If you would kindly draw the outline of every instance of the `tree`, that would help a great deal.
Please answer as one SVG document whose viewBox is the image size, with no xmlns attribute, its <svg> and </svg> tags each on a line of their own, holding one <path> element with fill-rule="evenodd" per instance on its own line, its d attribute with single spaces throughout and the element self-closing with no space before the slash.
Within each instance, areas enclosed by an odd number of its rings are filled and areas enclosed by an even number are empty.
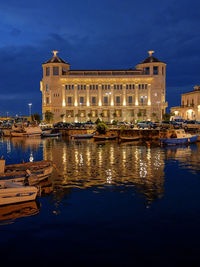
<svg viewBox="0 0 200 267">
<path fill-rule="evenodd" d="M 95 124 L 99 124 L 101 121 L 98 117 L 97 120 L 96 119 Z"/>
<path fill-rule="evenodd" d="M 41 115 L 37 113 L 33 114 L 31 116 L 32 121 L 37 121 L 39 124 L 41 120 Z"/>
<path fill-rule="evenodd" d="M 99 115 L 103 118 L 104 117 L 104 113 L 102 111 Z"/>
<path fill-rule="evenodd" d="M 46 111 L 45 114 L 45 120 L 49 123 L 53 121 L 54 114 L 50 111 Z"/>
<path fill-rule="evenodd" d="M 173 115 L 170 113 L 167 113 L 163 114 L 163 120 L 166 121 L 170 121 L 170 117 Z"/>
<path fill-rule="evenodd" d="M 99 134 L 105 134 L 108 130 L 108 126 L 103 122 L 99 122 L 96 127 L 96 131 L 97 130 Z"/>
</svg>

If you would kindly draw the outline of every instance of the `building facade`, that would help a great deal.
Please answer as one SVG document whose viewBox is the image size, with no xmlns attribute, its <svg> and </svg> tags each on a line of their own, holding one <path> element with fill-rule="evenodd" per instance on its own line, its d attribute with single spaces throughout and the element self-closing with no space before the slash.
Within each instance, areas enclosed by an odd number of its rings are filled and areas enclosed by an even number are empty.
<svg viewBox="0 0 200 267">
<path fill-rule="evenodd" d="M 177 107 L 173 107 L 171 108 L 171 112 L 175 114 L 175 116 L 179 116 L 186 120 L 196 120 L 200 121 L 200 86 L 194 86 L 194 90 L 190 92 L 182 94 L 181 97 L 181 105 Z"/>
<path fill-rule="evenodd" d="M 40 84 L 40 89 L 42 93 L 42 107 L 43 119 L 46 111 L 51 111 L 54 115 L 54 122 L 62 121 L 69 122 L 79 121 L 82 122 L 90 120 L 94 121 L 99 118 L 109 122 L 113 120 L 124 121 L 135 121 L 139 119 L 148 120 L 161 120 L 167 106 L 165 99 L 166 89 L 166 64 L 160 61 L 156 58 L 152 56 L 153 51 L 149 51 L 149 56 L 143 61 L 137 65 L 135 69 L 119 70 L 70 70 L 70 64 L 63 60 L 57 55 L 58 51 L 53 51 L 53 57 L 42 65 L 43 69 L 43 78 Z"/>
</svg>

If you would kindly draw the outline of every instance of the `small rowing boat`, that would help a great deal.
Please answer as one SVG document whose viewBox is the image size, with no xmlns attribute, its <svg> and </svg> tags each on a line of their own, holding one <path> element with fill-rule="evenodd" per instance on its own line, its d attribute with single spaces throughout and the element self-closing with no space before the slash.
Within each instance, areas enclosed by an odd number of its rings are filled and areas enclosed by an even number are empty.
<svg viewBox="0 0 200 267">
<path fill-rule="evenodd" d="M 12 182 L 8 182 L 2 181 L 0 183 L 0 206 L 5 205 L 16 203 L 24 202 L 29 201 L 35 200 L 38 192 L 38 189 L 34 186 L 25 186 L 21 184 L 17 184 Z"/>
<path fill-rule="evenodd" d="M 110 140 L 116 140 L 117 138 L 117 136 L 113 135 L 94 135 L 93 137 L 95 141 L 99 141 Z"/>
<path fill-rule="evenodd" d="M 141 138 L 138 136 L 129 136 L 131 137 L 120 136 L 120 141 L 124 142 L 137 141 Z"/>
</svg>

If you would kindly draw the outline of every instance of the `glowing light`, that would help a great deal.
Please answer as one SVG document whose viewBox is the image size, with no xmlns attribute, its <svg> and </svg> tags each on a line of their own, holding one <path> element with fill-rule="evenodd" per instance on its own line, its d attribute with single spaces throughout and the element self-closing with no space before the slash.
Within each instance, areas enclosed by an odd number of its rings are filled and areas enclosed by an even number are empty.
<svg viewBox="0 0 200 267">
<path fill-rule="evenodd" d="M 89 100 L 87 103 L 87 106 L 90 106 Z"/>
<path fill-rule="evenodd" d="M 60 51 L 53 50 L 52 52 L 54 57 L 58 55 L 56 54 Z"/>
<path fill-rule="evenodd" d="M 151 105 L 151 101 L 149 99 L 148 103 L 149 107 Z"/>
<path fill-rule="evenodd" d="M 136 100 L 135 103 L 136 106 L 138 106 L 138 100 Z"/>
<path fill-rule="evenodd" d="M 64 108 L 66 105 L 65 100 L 63 100 L 62 105 Z"/>
<path fill-rule="evenodd" d="M 102 104 L 100 100 L 99 101 L 99 106 L 102 106 Z"/>
<path fill-rule="evenodd" d="M 126 100 L 123 101 L 123 106 L 126 106 Z"/>
<path fill-rule="evenodd" d="M 111 104 L 111 106 L 114 106 L 114 103 L 112 99 Z"/>
<path fill-rule="evenodd" d="M 175 115 L 178 115 L 179 112 L 178 111 L 174 111 Z"/>
<path fill-rule="evenodd" d="M 78 106 L 77 101 L 73 104 L 76 106 Z"/>
<path fill-rule="evenodd" d="M 155 54 L 155 51 L 150 50 L 149 52 L 148 50 L 149 56 L 150 58 L 154 52 Z"/>
</svg>

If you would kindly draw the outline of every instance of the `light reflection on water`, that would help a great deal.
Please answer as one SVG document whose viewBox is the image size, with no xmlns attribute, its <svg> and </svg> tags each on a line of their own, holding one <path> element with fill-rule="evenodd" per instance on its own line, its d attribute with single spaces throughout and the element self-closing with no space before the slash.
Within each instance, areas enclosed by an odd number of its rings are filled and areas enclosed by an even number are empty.
<svg viewBox="0 0 200 267">
<path fill-rule="evenodd" d="M 83 140 L 69 141 L 65 139 L 16 138 L 7 139 L 1 139 L 1 151 L 4 147 L 4 155 L 7 161 L 11 160 L 12 163 L 21 162 L 22 157 L 27 161 L 42 160 L 40 159 L 52 160 L 56 165 L 59 172 L 54 171 L 51 178 L 54 189 L 57 193 L 68 188 L 91 189 L 95 192 L 101 192 L 101 190 L 119 190 L 123 193 L 132 188 L 135 192 L 144 197 L 149 203 L 157 198 L 161 198 L 164 194 L 164 184 L 165 174 L 164 169 L 167 162 L 168 165 L 172 161 L 177 161 L 180 168 L 187 168 L 197 172 L 200 169 L 199 164 L 200 156 L 199 149 L 199 145 L 167 147 L 168 148 L 152 147 L 131 143 L 121 145 L 116 142 L 104 142 L 96 143 L 91 140 Z"/>
</svg>

